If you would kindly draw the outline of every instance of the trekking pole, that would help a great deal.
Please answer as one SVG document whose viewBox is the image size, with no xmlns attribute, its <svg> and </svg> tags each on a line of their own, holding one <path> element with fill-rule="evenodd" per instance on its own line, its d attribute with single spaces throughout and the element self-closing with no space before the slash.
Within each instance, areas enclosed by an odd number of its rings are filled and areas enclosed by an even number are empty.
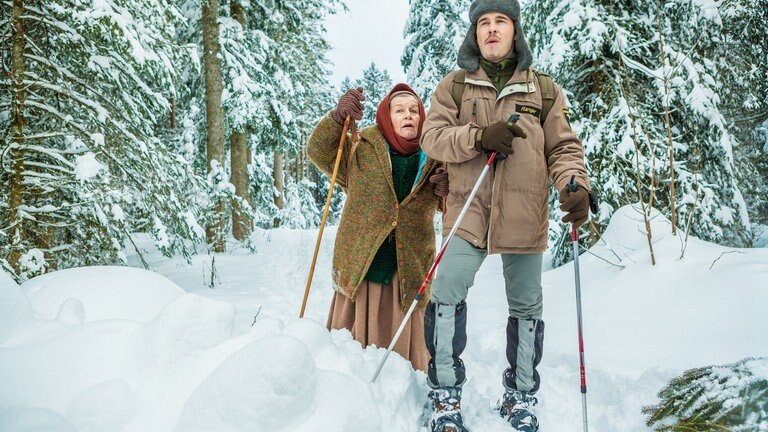
<svg viewBox="0 0 768 432">
<path fill-rule="evenodd" d="M 327 218 L 335 184 L 340 164 L 342 157 L 343 147 L 346 137 L 347 131 L 350 125 L 351 117 L 347 114 L 342 130 L 333 171 L 325 205 L 317 238 L 312 261 L 307 281 L 304 295 L 300 311 L 299 317 L 303 318 L 313 277 L 316 263 L 324 229 Z"/>
<path fill-rule="evenodd" d="M 399 338 L 419 301 L 423 298 L 424 292 L 448 246 L 455 234 L 473 199 L 480 187 L 484 178 L 498 155 L 504 157 L 505 155 L 492 151 L 481 173 L 456 220 L 453 227 L 446 238 L 441 248 L 431 266 L 420 288 L 396 333 L 385 354 L 372 377 L 371 382 L 375 382 L 386 361 L 394 346 Z M 518 120 L 519 116 L 513 115 L 508 119 L 508 124 L 513 124 Z"/>
<path fill-rule="evenodd" d="M 586 397 L 587 389 L 585 371 L 583 331 L 581 291 L 580 282 L 578 232 L 576 226 L 572 224 L 571 231 L 573 244 L 574 262 L 575 285 L 577 312 L 578 334 L 578 340 L 580 367 L 580 388 L 582 396 L 583 424 L 584 432 L 588 432 L 587 406 Z M 578 189 L 574 175 L 571 179 L 567 187 L 569 192 L 574 192 Z"/>
</svg>

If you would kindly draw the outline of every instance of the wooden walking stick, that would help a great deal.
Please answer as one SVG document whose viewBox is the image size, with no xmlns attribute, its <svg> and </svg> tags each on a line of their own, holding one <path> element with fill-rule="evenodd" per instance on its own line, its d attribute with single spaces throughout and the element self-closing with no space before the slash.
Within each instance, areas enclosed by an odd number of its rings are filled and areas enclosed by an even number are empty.
<svg viewBox="0 0 768 432">
<path fill-rule="evenodd" d="M 354 122 L 348 114 L 344 123 L 338 148 L 336 158 L 325 205 L 317 238 L 312 261 L 299 316 L 301 318 L 303 318 L 313 277 L 322 237 L 327 218 L 335 184 L 342 156 L 344 143 L 346 139 L 346 135 L 351 123 L 355 130 Z"/>
</svg>

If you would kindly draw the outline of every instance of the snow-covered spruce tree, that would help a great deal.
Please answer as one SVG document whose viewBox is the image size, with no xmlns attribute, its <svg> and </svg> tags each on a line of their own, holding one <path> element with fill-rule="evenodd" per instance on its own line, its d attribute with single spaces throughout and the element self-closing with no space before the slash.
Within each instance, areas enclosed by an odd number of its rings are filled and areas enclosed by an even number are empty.
<svg viewBox="0 0 768 432">
<path fill-rule="evenodd" d="M 768 119 L 756 128 L 754 133 L 755 139 L 748 154 L 757 174 L 753 179 L 757 179 L 757 187 L 751 203 L 756 222 L 761 225 L 768 225 L 768 160 L 765 156 L 768 152 Z"/>
<path fill-rule="evenodd" d="M 573 126 L 583 139 L 593 188 L 602 200 L 596 223 L 604 225 L 619 206 L 642 200 L 670 215 L 671 202 L 677 203 L 677 224 L 689 229 L 692 234 L 708 240 L 721 241 L 749 227 L 749 219 L 734 172 L 733 147 L 738 144 L 719 108 L 722 85 L 716 64 L 730 60 L 715 50 L 720 34 L 730 23 L 723 20 L 714 2 L 667 1 L 661 5 L 649 0 L 629 3 L 621 2 L 545 0 L 527 3 L 523 13 L 523 20 L 537 60 L 536 68 L 550 73 L 569 95 Z M 670 161 L 674 164 L 674 174 L 671 178 Z M 674 183 L 675 195 L 669 193 Z"/>
<path fill-rule="evenodd" d="M 254 153 L 270 153 L 280 156 L 273 158 L 273 172 L 277 172 L 274 166 L 274 159 L 283 163 L 303 150 L 303 143 L 316 123 L 329 107 L 333 90 L 327 83 L 327 56 L 330 46 L 325 39 L 324 21 L 327 14 L 333 13 L 340 2 L 336 0 L 330 1 L 312 0 L 298 3 L 286 1 L 269 1 L 254 9 L 258 18 L 254 18 L 254 24 L 276 42 L 269 51 L 265 70 L 275 81 L 275 95 L 269 104 L 268 120 L 262 124 L 262 131 L 255 131 L 254 136 Z M 270 191 L 265 185 L 260 185 L 260 191 L 274 196 L 285 192 L 274 188 Z M 275 184 L 285 183 L 283 178 L 275 178 Z"/>
<path fill-rule="evenodd" d="M 0 207 L 0 221 L 9 241 L 0 245 L 0 259 L 7 260 L 22 279 L 53 269 L 81 265 L 115 263 L 125 259 L 121 252 L 131 231 L 150 231 L 165 254 L 176 252 L 187 253 L 183 240 L 201 238 L 197 209 L 183 200 L 198 182 L 184 163 L 168 152 L 154 134 L 157 121 L 168 121 L 169 105 L 166 95 L 172 94 L 176 52 L 170 39 L 179 16 L 174 7 L 164 0 L 84 2 L 78 0 L 25 2 L 18 0 L 0 4 L 3 18 L 14 16 L 15 26 L 2 24 L 3 64 L 9 64 L 8 53 L 14 51 L 13 73 L 0 79 L 0 94 L 13 96 L 0 101 L 0 128 L 3 132 Z M 10 128 L 21 123 L 24 128 Z"/>
<path fill-rule="evenodd" d="M 768 368 L 768 358 L 746 359 L 730 365 L 712 366 L 689 370 L 674 379 L 659 392 L 659 404 L 643 408 L 643 413 L 648 416 L 647 425 L 654 427 L 658 431 L 676 432 L 677 431 L 710 432 L 725 430 L 732 432 L 748 432 L 768 430 L 768 378 L 765 372 Z"/>
<path fill-rule="evenodd" d="M 393 86 L 393 81 L 388 71 L 379 69 L 373 61 L 369 67 L 364 70 L 362 78 L 356 81 L 356 86 L 363 86 L 365 99 L 363 102 L 364 110 L 363 118 L 358 125 L 359 129 L 376 124 L 376 112 L 379 104 Z"/>
<path fill-rule="evenodd" d="M 280 210 L 276 204 L 283 195 L 275 186 L 276 161 L 282 166 L 291 162 L 290 157 L 303 150 L 302 137 L 308 135 L 321 114 L 318 110 L 328 107 L 331 90 L 325 82 L 328 45 L 324 38 L 323 22 L 325 14 L 331 13 L 338 2 L 306 2 L 299 4 L 283 1 L 260 0 L 245 2 L 234 1 L 221 4 L 220 13 L 222 64 L 223 75 L 226 140 L 230 154 L 221 183 L 214 190 L 227 196 L 226 203 L 232 203 L 233 217 L 232 232 L 236 234 L 236 224 L 252 223 L 269 228 Z M 205 154 L 203 143 L 206 132 L 202 104 L 200 60 L 201 54 L 200 10 L 199 1 L 183 0 L 180 7 L 189 25 L 177 34 L 180 44 L 193 47 L 192 54 L 184 66 L 184 88 L 181 104 L 185 107 L 182 115 L 184 130 L 177 147 L 188 157 L 194 158 L 198 169 L 205 170 Z M 247 157 L 248 197 L 241 193 L 243 161 L 233 152 L 241 154 L 245 138 Z M 245 222 L 237 220 L 237 214 L 248 207 L 252 207 Z"/>
<path fill-rule="evenodd" d="M 269 44 L 269 40 L 258 35 L 252 38 L 246 27 L 247 17 L 238 1 L 219 3 L 217 8 L 218 44 L 221 78 L 221 144 L 223 153 L 214 158 L 215 169 L 210 169 L 208 161 L 209 157 L 206 97 L 206 80 L 204 70 L 203 8 L 200 2 L 195 0 L 181 0 L 178 7 L 185 18 L 185 25 L 177 27 L 176 42 L 185 48 L 187 54 L 179 65 L 181 72 L 177 102 L 182 122 L 173 144 L 176 151 L 186 159 L 193 162 L 197 173 L 208 178 L 207 186 L 197 198 L 206 210 L 204 224 L 209 227 L 214 226 L 221 230 L 217 235 L 218 242 L 208 242 L 215 248 L 224 246 L 222 240 L 230 228 L 236 239 L 245 241 L 255 215 L 250 199 L 249 169 L 251 156 L 247 143 L 248 122 L 260 121 L 258 114 L 265 111 L 253 93 L 260 93 L 261 89 L 254 85 L 254 76 L 258 76 L 264 59 L 262 46 Z"/>
<path fill-rule="evenodd" d="M 720 50 L 729 61 L 719 62 L 717 67 L 721 68 L 720 79 L 726 91 L 721 93 L 721 106 L 725 107 L 726 117 L 733 126 L 733 132 L 741 144 L 735 149 L 736 169 L 737 176 L 741 181 L 752 221 L 759 224 L 768 224 L 768 160 L 765 156 L 768 151 L 768 91 L 768 69 L 765 65 L 768 54 L 768 38 L 765 38 L 765 31 L 768 27 L 768 0 L 745 1 L 747 0 L 734 1 L 738 6 L 723 10 L 723 21 L 729 24 L 723 27 Z"/>
<path fill-rule="evenodd" d="M 285 227 L 296 229 L 306 229 L 318 227 L 320 223 L 322 214 L 314 200 L 313 192 L 317 185 L 308 179 L 297 180 L 291 178 L 285 189 L 285 199 L 286 205 L 280 212 L 279 216 Z"/>
<path fill-rule="evenodd" d="M 471 0 L 410 0 L 409 17 L 405 24 L 404 35 L 406 39 L 406 45 L 400 61 L 407 74 L 408 82 L 420 96 L 428 108 L 432 92 L 440 80 L 448 73 L 458 68 L 456 61 L 458 48 L 465 37 L 468 26 L 467 13 Z"/>
</svg>

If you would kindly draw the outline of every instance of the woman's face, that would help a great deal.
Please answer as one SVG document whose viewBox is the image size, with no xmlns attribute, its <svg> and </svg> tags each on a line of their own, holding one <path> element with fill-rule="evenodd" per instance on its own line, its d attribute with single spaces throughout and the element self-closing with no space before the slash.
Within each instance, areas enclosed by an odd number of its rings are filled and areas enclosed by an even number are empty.
<svg viewBox="0 0 768 432">
<path fill-rule="evenodd" d="M 414 139 L 419 135 L 420 113 L 418 99 L 414 96 L 405 94 L 396 97 L 390 101 L 390 117 L 394 131 L 402 138 L 408 140 Z"/>
</svg>

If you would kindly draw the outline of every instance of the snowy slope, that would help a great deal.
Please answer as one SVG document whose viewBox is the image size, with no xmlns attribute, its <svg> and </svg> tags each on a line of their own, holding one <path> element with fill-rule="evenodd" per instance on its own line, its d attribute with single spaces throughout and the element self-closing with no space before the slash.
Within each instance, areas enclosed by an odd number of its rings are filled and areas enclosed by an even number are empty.
<svg viewBox="0 0 768 432">
<path fill-rule="evenodd" d="M 254 235 L 257 253 L 238 251 L 223 255 L 194 257 L 191 265 L 159 256 L 145 240 L 145 257 L 156 272 L 128 268 L 96 267 L 67 270 L 33 279 L 19 286 L 0 273 L 0 431 L 41 431 L 318 431 L 417 431 L 425 392 L 424 377 L 393 353 L 376 384 L 368 383 L 384 349 L 363 349 L 344 331 L 327 332 L 323 327 L 330 298 L 329 268 L 336 228 L 327 228 L 304 319 L 297 319 L 317 231 L 265 230 Z M 768 303 L 768 249 L 731 249 L 691 239 L 681 260 L 682 239 L 671 235 L 668 223 L 659 216 L 652 222 L 656 266 L 651 266 L 641 215 L 628 206 L 618 212 L 600 243 L 581 256 L 590 431 L 647 431 L 639 408 L 656 402 L 656 393 L 667 380 L 687 368 L 735 361 L 747 356 L 768 356 L 768 317 L 763 311 Z M 475 431 L 505 431 L 509 429 L 490 409 L 500 394 L 504 356 L 506 307 L 500 259 L 492 256 L 483 264 L 469 297 L 469 343 L 464 357 L 469 377 L 465 390 L 464 408 L 467 425 Z M 544 273 L 546 335 L 538 413 L 545 432 L 581 431 L 581 402 L 579 389 L 573 268 L 570 264 Z"/>
</svg>

